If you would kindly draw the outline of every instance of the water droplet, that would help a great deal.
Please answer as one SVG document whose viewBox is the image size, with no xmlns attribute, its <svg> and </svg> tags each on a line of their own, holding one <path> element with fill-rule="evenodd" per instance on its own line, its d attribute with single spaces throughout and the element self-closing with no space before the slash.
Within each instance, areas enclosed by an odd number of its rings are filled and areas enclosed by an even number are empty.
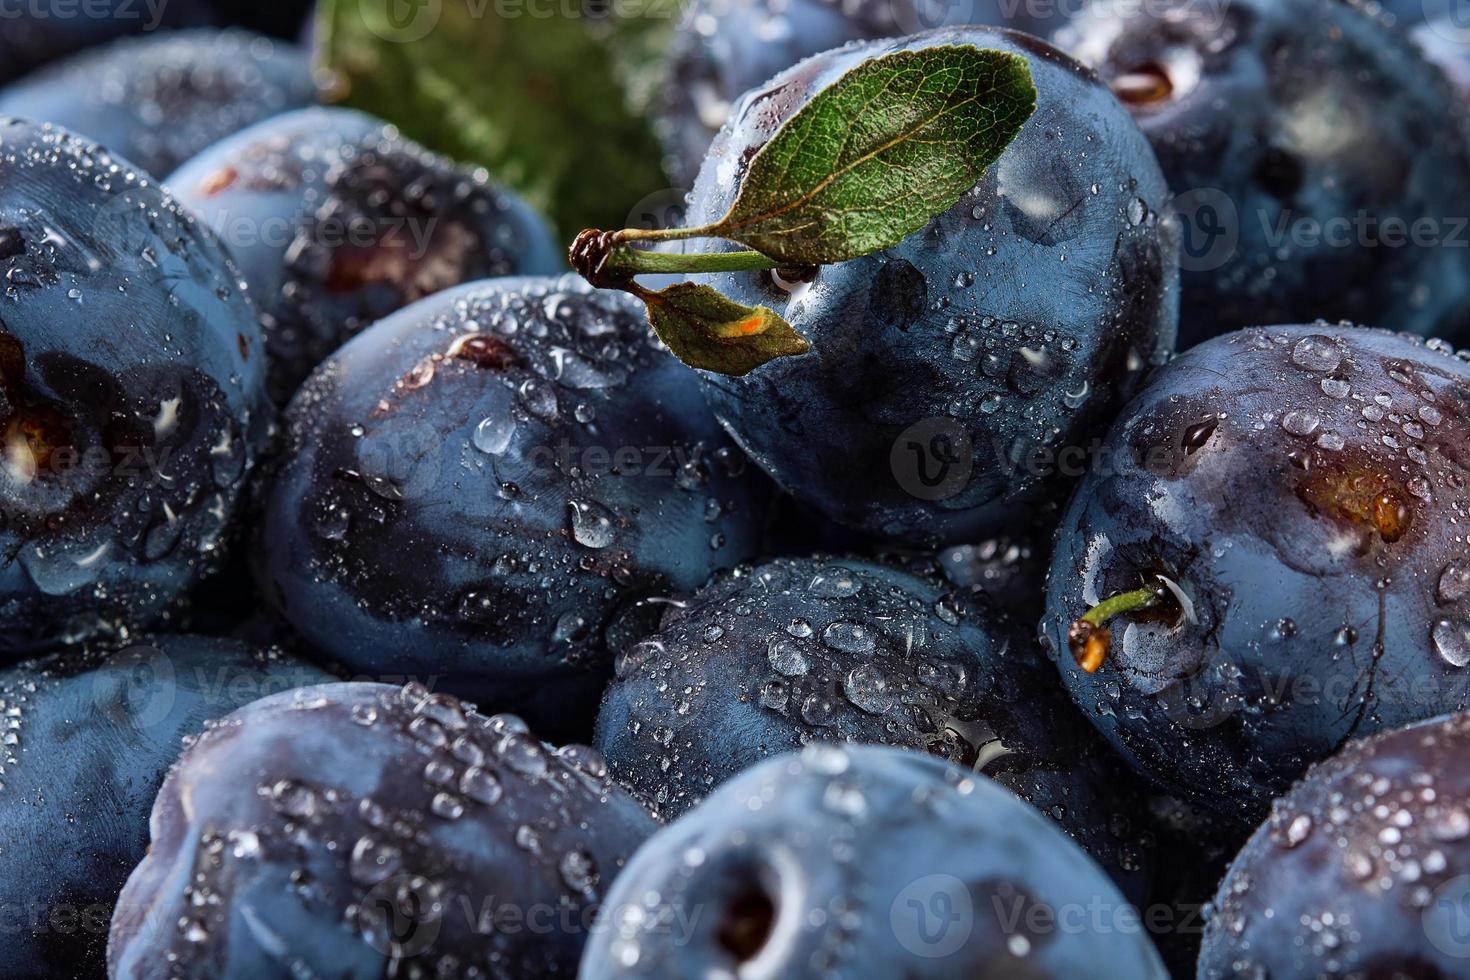
<svg viewBox="0 0 1470 980">
<path fill-rule="evenodd" d="M 1462 668 L 1470 664 L 1470 621 L 1459 619 L 1443 618 L 1435 622 L 1432 631 L 1432 643 L 1437 654 L 1448 664 L 1457 668 Z"/>
<path fill-rule="evenodd" d="M 1327 372 L 1335 370 L 1342 362 L 1342 354 L 1340 348 L 1331 338 L 1319 335 L 1311 335 L 1300 340 L 1295 346 L 1291 355 L 1293 363 L 1305 370 L 1317 372 Z"/>
<path fill-rule="evenodd" d="M 768 646 L 768 660 L 772 668 L 782 675 L 789 677 L 798 677 L 806 674 L 809 668 L 809 663 L 799 644 L 794 639 L 778 638 Z"/>
<path fill-rule="evenodd" d="M 1439 603 L 1447 605 L 1459 602 L 1470 595 L 1470 565 L 1457 562 L 1452 562 L 1443 569 L 1437 587 L 1437 599 Z"/>
<path fill-rule="evenodd" d="M 571 531 L 575 541 L 585 547 L 593 549 L 602 549 L 612 544 L 615 536 L 615 530 L 612 514 L 602 505 L 592 502 L 570 501 L 568 505 Z"/>
<path fill-rule="evenodd" d="M 510 445 L 517 427 L 515 419 L 508 415 L 486 417 L 477 426 L 472 436 L 472 443 L 479 450 L 490 455 L 499 456 L 504 454 Z"/>
<path fill-rule="evenodd" d="M 832 648 L 847 653 L 857 655 L 866 655 L 872 653 L 875 648 L 875 640 L 872 633 L 859 624 L 847 622 L 837 622 L 827 627 L 822 634 L 823 643 Z"/>
<path fill-rule="evenodd" d="M 892 698 L 889 693 L 886 679 L 881 671 L 873 664 L 862 664 L 852 669 L 845 678 L 843 684 L 844 693 L 851 702 L 866 713 L 873 714 L 884 714 L 892 705 Z"/>
<path fill-rule="evenodd" d="M 595 861 L 590 854 L 575 848 L 564 854 L 559 864 L 559 869 L 563 882 L 575 892 L 587 892 L 597 884 L 598 876 Z"/>
<path fill-rule="evenodd" d="M 861 588 L 860 583 L 846 569 L 834 569 L 830 571 L 817 572 L 809 583 L 808 590 L 811 594 L 820 598 L 834 599 L 850 597 L 857 594 Z"/>
<path fill-rule="evenodd" d="M 1288 412 L 1282 419 L 1281 424 L 1283 429 L 1290 434 L 1299 437 L 1307 437 L 1316 432 L 1320 425 L 1320 419 L 1316 414 L 1308 410 L 1296 410 Z"/>
</svg>

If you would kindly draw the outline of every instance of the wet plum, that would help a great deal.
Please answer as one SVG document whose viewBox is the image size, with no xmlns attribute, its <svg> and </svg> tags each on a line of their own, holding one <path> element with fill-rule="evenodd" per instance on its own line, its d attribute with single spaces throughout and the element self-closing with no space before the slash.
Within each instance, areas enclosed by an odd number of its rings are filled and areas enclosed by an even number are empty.
<svg viewBox="0 0 1470 980">
<path fill-rule="evenodd" d="M 739 569 L 671 609 L 658 633 L 624 650 L 599 714 L 595 743 L 617 777 L 669 819 L 686 811 L 727 780 L 764 759 L 821 740 L 884 744 L 928 752 L 990 777 L 1055 819 L 1128 889 L 1138 888 L 1147 859 L 1144 804 L 1126 767 L 1092 736 L 1091 727 L 1071 703 L 1031 638 L 989 607 L 935 579 L 860 559 L 775 560 Z"/>
<path fill-rule="evenodd" d="M 717 790 L 710 799 L 656 834 L 639 849 L 607 895 L 607 925 L 590 940 L 580 975 L 585 980 L 754 975 L 848 978 L 1035 977 L 1163 978 L 1164 970 L 1133 909 L 1087 856 L 1037 812 L 985 777 L 926 755 L 883 747 L 817 745 L 760 763 Z"/>
<path fill-rule="evenodd" d="M 781 487 L 823 514 L 859 530 L 925 545 L 973 542 L 998 531 L 1023 532 L 1044 503 L 1062 495 L 1085 463 L 1087 443 L 1138 386 L 1148 365 L 1168 356 L 1176 328 L 1177 274 L 1174 245 L 1158 217 L 1168 194 L 1151 149 L 1126 112 L 1092 74 L 1036 38 L 972 27 L 935 31 L 907 40 L 858 44 L 814 57 L 746 95 L 712 148 L 693 194 L 688 224 L 701 225 L 726 213 L 748 160 L 813 95 L 866 59 L 929 46 L 967 44 L 1010 52 L 1027 59 L 1038 94 L 1038 109 L 973 191 L 895 249 L 818 270 L 811 282 L 794 282 L 770 272 L 718 274 L 711 282 L 730 299 L 774 308 L 811 342 L 812 353 L 771 362 L 740 378 L 707 375 L 706 389 L 720 421 Z"/>
<path fill-rule="evenodd" d="M 124 36 L 150 33 L 165 28 L 208 25 L 213 18 L 207 4 L 198 0 L 170 0 L 148 3 L 137 0 L 90 0 L 82 4 L 74 0 L 27 0 L 26 4 L 12 4 L 5 9 L 4 28 L 0 33 L 0 81 L 10 81 L 62 56 Z"/>
<path fill-rule="evenodd" d="M 351 978 L 410 977 L 548 977 L 573 975 L 595 908 L 633 850 L 657 828 L 653 816 L 608 780 L 597 753 L 578 745 L 554 750 L 533 737 L 514 715 L 482 716 L 454 699 L 422 688 L 353 683 L 310 687 L 257 701 L 215 724 L 191 745 L 168 776 L 153 811 L 151 849 L 124 888 L 111 929 L 108 974 L 117 980 L 203 976 L 224 980 L 283 976 Z"/>
<path fill-rule="evenodd" d="M 272 415 L 265 389 L 265 354 L 258 316 L 238 284 L 241 276 L 216 239 L 155 183 L 106 151 L 65 131 L 16 121 L 0 122 L 0 260 L 6 283 L 0 324 L 0 654 L 26 651 L 104 630 L 119 633 L 160 620 L 205 573 L 221 565 L 237 499 L 266 438 Z"/>
<path fill-rule="evenodd" d="M 108 924 L 117 895 L 148 844 L 148 817 L 156 794 L 185 741 L 208 723 L 262 696 L 330 680 L 330 676 L 276 649 L 253 648 L 233 641 L 174 635 L 147 639 L 122 651 L 81 647 L 0 670 L 0 712 L 3 716 L 0 799 L 0 953 L 7 978 L 99 977 L 104 972 Z"/>
<path fill-rule="evenodd" d="M 268 120 L 216 145 L 184 165 L 167 180 L 179 198 L 229 243 L 247 278 L 265 324 L 275 398 L 283 403 L 322 359 L 368 325 L 423 297 L 467 282 L 499 276 L 553 274 L 564 269 L 564 259 L 544 223 L 519 199 L 490 182 L 484 171 L 462 168 L 401 137 L 396 129 L 378 119 L 347 109 L 306 109 Z"/>
<path fill-rule="evenodd" d="M 1388 29 L 1369 15 L 1376 4 L 1323 0 L 1225 0 L 1221 4 L 1171 0 L 1119 10 L 1117 3 L 1100 3 L 1062 32 L 1063 43 L 1118 91 L 1152 144 L 1178 202 L 1184 238 L 1180 348 L 1240 327 L 1344 319 L 1384 328 L 1444 336 L 1463 325 L 1470 300 L 1470 265 L 1463 260 L 1470 201 L 1470 129 L 1454 92 L 1400 31 Z"/>
<path fill-rule="evenodd" d="M 160 179 L 210 145 L 269 116 L 310 105 L 315 93 L 308 56 L 285 43 L 242 31 L 196 30 L 125 39 L 72 56 L 0 90 L 0 114 L 56 124 L 96 142 Z"/>
<path fill-rule="evenodd" d="M 1242 850 L 1219 889 L 1197 970 L 1200 980 L 1253 976 L 1287 977 L 1336 976 L 1449 978 L 1463 976 L 1470 947 L 1464 928 L 1470 889 L 1470 765 L 1470 716 L 1461 714 L 1408 727 L 1352 744 L 1335 757 L 1314 767 L 1303 782 L 1275 804 L 1271 815 Z"/>
<path fill-rule="evenodd" d="M 588 731 L 616 649 L 652 629 L 666 596 L 697 590 L 716 571 L 753 556 L 767 484 L 725 437 L 703 403 L 695 376 L 653 341 L 639 304 L 620 293 L 598 292 L 568 276 L 563 279 L 502 279 L 466 286 L 422 301 L 362 333 L 320 368 L 287 410 L 288 446 L 266 497 L 255 548 L 258 577 L 269 601 L 313 647 L 372 677 L 394 670 L 493 707 L 531 714 L 543 732 Z"/>
<path fill-rule="evenodd" d="M 1249 329 L 1199 345 L 1160 371 L 1124 412 L 1107 439 L 1111 464 L 1083 481 L 1060 529 L 1050 574 L 1044 635 L 1077 702 L 1140 771 L 1227 812 L 1254 819 L 1312 763 L 1331 754 L 1349 740 L 1466 707 L 1470 693 L 1470 567 L 1466 563 L 1470 486 L 1470 363 L 1443 344 L 1365 328 L 1317 324 Z M 1103 602 L 1122 602 L 1108 622 Z"/>
</svg>

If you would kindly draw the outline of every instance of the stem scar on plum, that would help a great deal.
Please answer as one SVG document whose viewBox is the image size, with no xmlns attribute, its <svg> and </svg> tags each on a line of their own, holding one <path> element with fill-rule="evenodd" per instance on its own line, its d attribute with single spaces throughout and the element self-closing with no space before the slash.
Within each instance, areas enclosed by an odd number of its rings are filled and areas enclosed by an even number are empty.
<svg viewBox="0 0 1470 980">
<path fill-rule="evenodd" d="M 1174 85 L 1167 70 L 1156 62 L 1149 62 L 1137 66 L 1111 80 L 1110 86 L 1117 98 L 1126 105 L 1137 107 L 1157 106 L 1169 100 L 1174 95 Z"/>
<path fill-rule="evenodd" d="M 1113 596 L 1099 603 L 1070 624 L 1068 630 L 1068 645 L 1077 665 L 1088 674 L 1096 673 L 1102 668 L 1111 649 L 1112 633 L 1106 624 L 1115 617 L 1132 613 L 1148 613 L 1151 619 L 1177 622 L 1183 612 L 1178 598 L 1160 575 L 1154 575 L 1152 584 Z"/>
</svg>

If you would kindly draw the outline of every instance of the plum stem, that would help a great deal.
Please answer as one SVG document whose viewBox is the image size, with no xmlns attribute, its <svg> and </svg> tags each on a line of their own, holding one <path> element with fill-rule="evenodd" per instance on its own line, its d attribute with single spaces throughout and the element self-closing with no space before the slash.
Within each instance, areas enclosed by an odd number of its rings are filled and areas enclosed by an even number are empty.
<svg viewBox="0 0 1470 980">
<path fill-rule="evenodd" d="M 1103 600 L 1072 623 L 1068 631 L 1069 647 L 1079 667 L 1087 673 L 1096 673 L 1103 665 L 1111 646 L 1111 632 L 1105 624 L 1116 616 L 1154 607 L 1160 600 L 1160 588 L 1156 585 L 1141 588 Z"/>
<path fill-rule="evenodd" d="M 757 251 L 739 251 L 719 253 L 663 253 L 618 246 L 609 254 L 605 268 L 611 272 L 632 275 L 663 273 L 703 273 L 774 270 L 781 264 Z"/>
</svg>

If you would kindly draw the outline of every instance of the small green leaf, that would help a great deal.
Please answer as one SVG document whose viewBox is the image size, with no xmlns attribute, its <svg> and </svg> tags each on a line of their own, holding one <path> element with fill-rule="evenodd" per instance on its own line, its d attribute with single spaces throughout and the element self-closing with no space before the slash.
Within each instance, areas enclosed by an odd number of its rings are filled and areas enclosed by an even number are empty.
<svg viewBox="0 0 1470 980">
<path fill-rule="evenodd" d="M 586 225 L 621 227 L 634 205 L 651 190 L 667 184 L 661 170 L 662 153 L 647 117 L 649 52 L 660 48 L 677 22 L 678 0 L 632 0 L 596 14 L 592 2 L 555 9 L 526 0 L 320 0 L 317 27 L 317 60 L 330 80 L 329 99 L 377 115 L 431 149 L 465 163 L 484 166 L 496 180 L 521 193 L 568 236 Z"/>
<path fill-rule="evenodd" d="M 804 354 L 811 346 L 780 316 L 766 307 L 748 307 L 730 300 L 708 286 L 685 282 L 654 292 L 642 290 L 636 294 L 646 303 L 650 322 L 660 338 L 681 361 L 693 367 L 733 376 L 741 376 L 776 358 Z"/>
<path fill-rule="evenodd" d="M 981 178 L 1035 110 L 1036 94 L 1026 60 L 1016 55 L 964 44 L 900 52 L 865 62 L 813 97 L 752 159 L 730 213 L 705 230 L 709 235 L 732 239 L 786 263 L 815 265 L 842 262 L 891 248 L 954 205 Z"/>
</svg>

